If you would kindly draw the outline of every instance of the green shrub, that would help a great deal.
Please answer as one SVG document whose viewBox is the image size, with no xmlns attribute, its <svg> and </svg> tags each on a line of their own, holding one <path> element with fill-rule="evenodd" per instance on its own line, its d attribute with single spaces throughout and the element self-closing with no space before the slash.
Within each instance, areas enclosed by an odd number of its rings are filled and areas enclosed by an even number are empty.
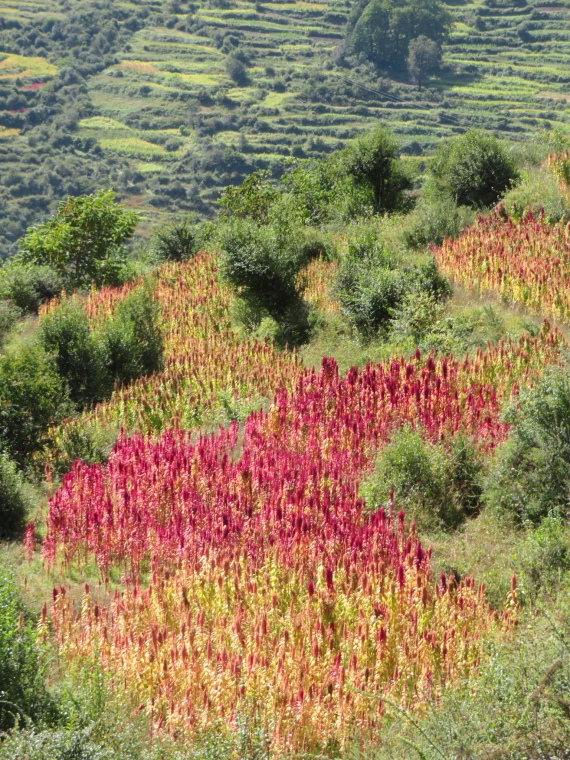
<svg viewBox="0 0 570 760">
<path fill-rule="evenodd" d="M 511 436 L 499 451 L 485 490 L 485 500 L 492 506 L 519 523 L 537 523 L 549 514 L 568 515 L 570 510 L 570 377 L 565 369 L 552 369 L 532 388 L 521 389 L 518 399 L 507 409 L 506 417 L 511 424 Z"/>
<path fill-rule="evenodd" d="M 406 277 L 401 271 L 383 267 L 369 268 L 362 262 L 349 261 L 344 263 L 336 282 L 335 289 L 343 309 L 359 332 L 366 337 L 371 337 L 390 321 L 394 311 L 402 303 L 407 287 Z"/>
<path fill-rule="evenodd" d="M 514 158 L 507 151 L 503 144 L 492 135 L 478 130 L 471 129 L 461 136 L 442 142 L 430 165 L 431 181 L 437 192 L 444 197 L 451 197 L 458 206 L 470 206 L 474 208 L 488 207 L 494 205 L 500 198 L 520 177 Z"/>
<path fill-rule="evenodd" d="M 445 528 L 455 528 L 478 509 L 481 490 L 479 483 L 482 465 L 480 457 L 471 443 L 463 438 L 455 439 L 449 449 L 425 441 L 420 433 L 407 428 L 403 428 L 394 434 L 392 440 L 380 453 L 373 472 L 362 482 L 361 493 L 371 512 L 388 505 L 390 490 L 394 490 L 395 503 L 415 519 L 422 529 Z"/>
<path fill-rule="evenodd" d="M 158 232 L 153 245 L 153 251 L 156 257 L 160 260 L 185 261 L 191 258 L 197 251 L 194 231 L 190 224 L 186 222 L 175 223 Z"/>
<path fill-rule="evenodd" d="M 532 170 L 525 174 L 521 183 L 516 187 L 510 190 L 504 197 L 503 201 L 508 212 L 514 219 L 520 219 L 529 209 L 536 216 L 542 209 L 550 225 L 562 221 L 567 222 L 570 218 L 570 208 L 564 195 L 561 191 L 558 182 L 550 170 L 543 168 Z"/>
<path fill-rule="evenodd" d="M 456 238 L 470 224 L 474 221 L 475 213 L 471 208 L 464 206 L 457 206 L 453 199 L 444 197 L 428 200 L 422 200 L 406 219 L 404 234 L 406 241 L 410 246 L 419 247 L 431 244 L 440 245 L 445 238 Z"/>
<path fill-rule="evenodd" d="M 373 337 L 380 330 L 389 326 L 392 320 L 400 315 L 409 298 L 415 299 L 418 293 L 424 293 L 435 302 L 441 301 L 449 296 L 451 291 L 448 281 L 439 273 L 433 257 L 418 265 L 404 264 L 399 256 L 383 245 L 374 228 L 364 228 L 348 240 L 342 266 L 334 286 L 334 290 L 348 318 L 361 334 L 367 338 Z"/>
<path fill-rule="evenodd" d="M 69 395 L 78 410 L 101 401 L 109 395 L 112 389 L 112 380 L 106 365 L 106 348 L 103 343 L 91 330 L 87 316 L 81 305 L 72 301 L 66 301 L 42 318 L 40 326 L 40 340 L 45 350 L 54 357 L 60 375 L 68 389 Z"/>
<path fill-rule="evenodd" d="M 404 166 L 399 158 L 399 146 L 392 134 L 384 127 L 378 126 L 355 140 L 338 155 L 340 170 L 352 178 L 356 186 L 364 189 L 370 194 L 370 204 L 375 213 L 382 213 L 396 210 L 405 206 L 405 200 L 403 192 L 411 187 L 411 181 L 404 170 Z"/>
<path fill-rule="evenodd" d="M 397 340 L 412 340 L 410 348 L 417 347 L 431 331 L 441 315 L 442 307 L 441 303 L 428 292 L 420 291 L 411 293 L 397 308 L 391 311 L 390 335 Z"/>
<path fill-rule="evenodd" d="M 101 746 L 90 739 L 91 729 L 48 730 L 38 731 L 30 730 L 11 732 L 0 746 L 0 760 L 13 760 L 19 758 L 30 760 L 125 760 L 137 760 L 132 756 L 117 754 L 113 749 Z"/>
<path fill-rule="evenodd" d="M 14 460 L 21 466 L 27 466 L 31 455 L 43 447 L 49 427 L 70 413 L 71 405 L 54 360 L 37 345 L 27 345 L 0 358 L 0 442 Z"/>
<path fill-rule="evenodd" d="M 55 704 L 46 689 L 45 682 L 45 667 L 36 645 L 36 636 L 34 624 L 28 617 L 19 597 L 14 583 L 4 572 L 0 572 L 0 731 L 6 731 L 18 723 L 24 724 L 30 720 L 40 724 L 52 722 L 57 715 Z"/>
<path fill-rule="evenodd" d="M 150 290 L 143 288 L 134 291 L 119 303 L 112 318 L 104 323 L 99 333 L 100 343 L 102 347 L 105 369 L 112 383 L 125 384 L 144 375 L 149 375 L 162 369 L 164 342 L 159 322 L 160 318 L 160 310 L 158 302 L 154 300 Z"/>
<path fill-rule="evenodd" d="M 21 316 L 21 311 L 19 308 L 9 301 L 4 300 L 0 300 L 0 344 L 2 342 Z"/>
<path fill-rule="evenodd" d="M 15 463 L 5 454 L 0 454 L 0 538 L 10 538 L 18 534 L 24 527 L 29 505 L 29 500 L 22 477 L 18 471 Z"/>
<path fill-rule="evenodd" d="M 296 279 L 303 262 L 303 252 L 294 229 L 288 237 L 272 225 L 259 226 L 248 219 L 237 219 L 219 227 L 217 241 L 222 251 L 221 262 L 221 274 L 250 306 L 266 312 L 279 322 L 289 307 L 299 299 L 300 294 Z"/>
<path fill-rule="evenodd" d="M 138 219 L 137 213 L 126 210 L 115 202 L 115 194 L 110 189 L 91 196 L 70 197 L 59 204 L 57 214 L 45 223 L 29 229 L 20 242 L 18 259 L 24 262 L 51 266 L 73 287 L 88 286 L 93 280 L 98 284 L 105 282 L 111 284 L 115 283 L 124 260 L 123 244 L 132 236 Z"/>
<path fill-rule="evenodd" d="M 0 268 L 0 299 L 8 300 L 24 313 L 36 313 L 43 302 L 59 295 L 63 287 L 63 281 L 59 274 L 48 266 L 33 264 L 19 264 L 15 262 L 9 262 Z"/>
</svg>

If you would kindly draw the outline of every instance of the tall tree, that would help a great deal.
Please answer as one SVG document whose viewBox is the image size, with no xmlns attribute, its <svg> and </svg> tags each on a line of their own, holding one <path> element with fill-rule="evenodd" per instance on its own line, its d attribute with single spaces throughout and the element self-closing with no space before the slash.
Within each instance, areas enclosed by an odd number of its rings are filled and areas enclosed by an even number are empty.
<svg viewBox="0 0 570 760">
<path fill-rule="evenodd" d="M 408 71 L 413 81 L 421 88 L 424 82 L 439 68 L 441 61 L 441 51 L 437 43 L 423 35 L 413 40 L 409 43 L 408 67 Z"/>
<path fill-rule="evenodd" d="M 350 47 L 354 53 L 362 53 L 379 65 L 400 68 L 406 63 L 410 41 L 424 35 L 439 45 L 444 41 L 450 27 L 452 19 L 451 14 L 439 0 L 371 0 L 364 7 L 349 35 Z"/>
</svg>

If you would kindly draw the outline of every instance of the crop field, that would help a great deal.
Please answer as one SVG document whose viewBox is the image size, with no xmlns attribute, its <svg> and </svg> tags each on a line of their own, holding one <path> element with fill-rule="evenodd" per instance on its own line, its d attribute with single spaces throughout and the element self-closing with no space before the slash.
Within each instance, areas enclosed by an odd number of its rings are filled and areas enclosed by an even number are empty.
<svg viewBox="0 0 570 760">
<path fill-rule="evenodd" d="M 134 196 L 148 226 L 154 208 L 180 215 L 192 210 L 209 215 L 223 186 L 237 182 L 255 168 L 265 168 L 278 177 L 288 159 L 319 156 L 338 148 L 378 121 L 388 124 L 400 138 L 404 154 L 430 154 L 440 138 L 476 125 L 517 141 L 542 129 L 567 129 L 569 121 L 570 69 L 567 56 L 570 45 L 567 7 L 534 5 L 489 7 L 478 3 L 450 6 L 456 21 L 444 53 L 444 68 L 422 91 L 408 83 L 403 75 L 396 80 L 378 77 L 368 65 L 342 66 L 344 23 L 350 8 L 343 0 L 320 2 L 257 3 L 235 0 L 228 8 L 202 4 L 190 13 L 184 4 L 144 4 L 136 29 L 125 36 L 109 65 L 101 65 L 86 78 L 88 100 L 73 131 L 77 144 L 94 140 L 108 162 L 107 182 L 115 185 L 123 197 Z M 19 90 L 51 80 L 66 60 L 60 56 L 19 56 L 17 50 L 8 50 L 0 61 L 0 82 L 17 78 Z M 12 23 L 29 24 L 45 16 L 55 19 L 74 9 L 74 1 L 64 0 L 58 5 L 37 0 L 33 2 L 3 4 L 0 15 Z M 226 73 L 227 56 L 237 45 L 247 55 L 246 80 L 237 84 Z M 16 171 L 26 145 L 3 131 L 3 144 L 13 141 L 5 166 Z M 22 128 L 16 117 L 33 103 L 29 99 L 5 117 L 4 129 Z M 170 196 L 165 190 L 171 183 L 177 187 Z M 116 130 L 129 129 L 128 134 L 117 135 Z M 129 13 L 134 6 L 122 4 Z"/>
<path fill-rule="evenodd" d="M 296 354 L 238 336 L 230 324 L 233 294 L 216 279 L 216 253 L 202 252 L 187 263 L 162 265 L 151 277 L 152 296 L 161 304 L 166 341 L 166 369 L 116 391 L 110 400 L 53 431 L 54 451 L 72 429 L 122 429 L 106 464 L 76 461 L 50 498 L 41 551 L 44 564 L 53 574 L 94 572 L 107 584 L 121 574 L 123 583 L 113 596 L 86 585 L 80 607 L 74 591 L 61 584 L 54 590 L 52 607 L 43 606 L 40 631 L 53 625 L 62 664 L 89 668 L 94 659 L 135 709 L 146 714 L 156 737 L 172 736 L 190 743 L 211 729 L 230 736 L 245 717 L 254 714 L 272 757 L 301 753 L 335 757 L 355 738 L 375 741 L 381 734 L 388 702 L 421 714 L 423 705 L 442 694 L 447 685 L 475 674 L 486 657 L 485 637 L 510 635 L 518 615 L 515 581 L 503 611 L 493 612 L 485 600 L 485 587 L 468 576 L 458 582 L 452 574 L 433 578 L 430 550 L 388 492 L 384 508 L 369 512 L 359 490 L 377 455 L 401 427 L 411 427 L 433 444 L 452 445 L 454 440 L 468 440 L 488 458 L 510 433 L 501 411 L 505 402 L 559 361 L 567 348 L 563 335 L 545 321 L 537 334 L 503 339 L 463 359 L 419 353 L 340 374 L 335 360 L 325 357 L 319 370 L 304 367 Z M 539 240 L 563 239 L 563 232 L 529 218 L 518 228 L 501 218 L 478 222 L 453 246 L 446 243 L 435 255 L 443 262 L 458 261 L 454 274 L 463 272 L 468 251 L 479 251 L 483 234 L 489 251 L 520 235 L 545 266 L 549 264 Z M 301 273 L 307 298 L 323 315 L 339 314 L 330 289 L 339 265 L 317 258 Z M 113 312 L 119 302 L 143 283 L 133 282 L 118 288 L 104 288 L 79 299 L 93 325 Z M 470 272 L 471 284 L 486 286 L 488 275 L 478 263 Z M 35 553 L 33 524 L 26 531 L 28 552 Z M 57 299 L 44 306 L 39 318 L 59 307 Z M 548 299 L 535 304 L 540 313 L 550 313 Z"/>
</svg>

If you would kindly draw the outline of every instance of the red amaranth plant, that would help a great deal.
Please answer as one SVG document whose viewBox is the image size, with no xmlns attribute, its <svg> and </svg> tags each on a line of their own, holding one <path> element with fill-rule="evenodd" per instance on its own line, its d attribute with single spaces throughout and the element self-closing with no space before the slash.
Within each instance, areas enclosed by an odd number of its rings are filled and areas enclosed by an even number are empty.
<svg viewBox="0 0 570 760">
<path fill-rule="evenodd" d="M 436 260 L 443 271 L 465 286 L 478 288 L 481 292 L 490 291 L 496 292 L 502 299 L 522 304 L 534 312 L 566 322 L 570 316 L 570 228 L 563 222 L 550 227 L 542 214 L 536 218 L 530 212 L 518 223 L 508 216 L 502 205 L 486 218 L 482 216 L 455 241 L 446 240 L 441 247 L 433 249 Z"/>
</svg>

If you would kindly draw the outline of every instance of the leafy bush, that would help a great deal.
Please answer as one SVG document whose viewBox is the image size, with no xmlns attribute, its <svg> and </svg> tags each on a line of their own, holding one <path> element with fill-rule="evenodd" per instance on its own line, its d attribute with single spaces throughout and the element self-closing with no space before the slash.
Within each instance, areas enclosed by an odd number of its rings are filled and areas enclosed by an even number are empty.
<svg viewBox="0 0 570 760">
<path fill-rule="evenodd" d="M 498 453 L 495 465 L 488 479 L 485 494 L 486 501 L 519 523 L 536 523 L 549 514 L 569 515 L 570 507 L 570 377 L 565 369 L 553 369 L 533 388 L 522 389 L 517 400 L 507 411 L 506 417 L 511 424 L 511 436 Z"/>
<path fill-rule="evenodd" d="M 431 331 L 441 315 L 442 305 L 429 292 L 419 291 L 411 293 L 405 301 L 397 308 L 392 310 L 390 332 L 392 337 L 402 340 L 411 339 L 411 348 L 419 346 L 421 342 Z"/>
<path fill-rule="evenodd" d="M 29 466 L 29 456 L 43 448 L 48 428 L 69 414 L 71 410 L 69 400 L 54 360 L 50 357 L 37 345 L 28 345 L 11 352 L 0 358 L 0 442 L 14 460 L 21 466 Z"/>
<path fill-rule="evenodd" d="M 471 129 L 461 136 L 442 142 L 430 166 L 433 184 L 438 193 L 445 197 L 450 197 L 460 206 L 470 206 L 474 208 L 488 207 L 494 205 L 500 198 L 520 177 L 514 158 L 507 151 L 503 144 L 492 135 L 478 130 Z"/>
<path fill-rule="evenodd" d="M 364 188 L 370 193 L 373 212 L 380 213 L 395 210 L 404 206 L 403 191 L 410 188 L 411 183 L 399 158 L 399 146 L 390 132 L 385 127 L 377 127 L 354 141 L 340 153 L 338 158 L 341 170 L 353 179 L 356 186 Z"/>
<path fill-rule="evenodd" d="M 21 310 L 10 301 L 0 300 L 0 343 L 2 342 L 21 316 Z"/>
<path fill-rule="evenodd" d="M 384 267 L 369 268 L 362 262 L 349 261 L 344 264 L 340 272 L 335 286 L 341 305 L 358 331 L 366 337 L 372 337 L 384 325 L 389 322 L 395 309 L 402 303 L 406 290 L 407 283 L 405 276 L 401 271 Z"/>
<path fill-rule="evenodd" d="M 552 172 L 545 168 L 540 168 L 525 173 L 522 182 L 516 187 L 510 190 L 504 197 L 503 201 L 510 216 L 519 220 L 529 209 L 536 217 L 542 209 L 550 225 L 562 221 L 567 222 L 570 218 L 570 207 L 568 203 L 568 199 L 561 191 L 558 183 Z"/>
<path fill-rule="evenodd" d="M 161 260 L 184 261 L 192 257 L 196 252 L 194 231 L 188 222 L 185 222 L 173 224 L 158 232 L 153 245 L 153 250 L 156 257 Z"/>
<path fill-rule="evenodd" d="M 105 346 L 91 330 L 87 316 L 81 305 L 72 301 L 65 301 L 41 319 L 40 340 L 45 350 L 54 357 L 60 375 L 66 385 L 71 399 L 78 409 L 82 408 L 103 400 L 112 391 L 112 381 L 107 370 Z"/>
<path fill-rule="evenodd" d="M 361 494 L 365 499 L 370 510 L 374 511 L 388 504 L 390 491 L 394 490 L 394 502 L 415 519 L 422 528 L 455 528 L 478 509 L 481 491 L 479 480 L 482 467 L 480 458 L 472 444 L 461 438 L 454 440 L 449 450 L 424 440 L 419 432 L 404 428 L 394 434 L 392 440 L 381 453 L 376 463 L 375 469 L 361 485 Z"/>
<path fill-rule="evenodd" d="M 16 467 L 15 463 L 5 454 L 0 454 L 0 538 L 9 538 L 15 536 L 24 526 L 29 505 L 29 501 L 23 480 Z"/>
<path fill-rule="evenodd" d="M 151 293 L 146 287 L 134 291 L 118 304 L 113 317 L 104 323 L 99 334 L 102 347 L 104 364 L 111 383 L 125 384 L 144 375 L 149 375 L 162 369 L 164 344 L 163 336 L 159 322 L 160 311 L 158 302 L 154 301 Z"/>
<path fill-rule="evenodd" d="M 24 758 L 28 760 L 80 760 L 123 760 L 127 760 L 127 755 L 120 757 L 113 749 L 99 745 L 91 740 L 90 736 L 91 730 L 88 728 L 75 730 L 48 730 L 38 731 L 30 730 L 11 732 L 0 746 L 0 759 Z"/>
<path fill-rule="evenodd" d="M 0 299 L 8 300 L 24 313 L 37 313 L 39 306 L 45 301 L 59 295 L 63 287 L 63 282 L 61 276 L 49 266 L 33 264 L 20 264 L 10 261 L 0 268 Z"/>
<path fill-rule="evenodd" d="M 342 266 L 334 287 L 337 297 L 350 320 L 363 336 L 371 337 L 397 317 L 401 308 L 408 298 L 414 298 L 416 293 L 424 293 L 436 302 L 447 298 L 451 291 L 448 281 L 439 272 L 432 257 L 420 265 L 405 265 L 398 256 L 382 244 L 373 228 L 364 228 L 348 240 Z"/>
<path fill-rule="evenodd" d="M 0 730 L 5 731 L 29 720 L 44 724 L 53 721 L 57 714 L 55 704 L 45 687 L 45 668 L 36 645 L 36 636 L 34 624 L 27 616 L 18 594 L 14 583 L 4 572 L 0 572 Z"/>
<path fill-rule="evenodd" d="M 473 222 L 475 214 L 471 208 L 464 206 L 457 206 L 453 199 L 447 197 L 428 200 L 422 200 L 406 219 L 404 235 L 407 243 L 415 248 L 430 244 L 440 245 L 445 238 L 455 239 L 463 230 Z"/>
<path fill-rule="evenodd" d="M 125 384 L 141 376 L 150 374 L 161 369 L 163 365 L 163 336 L 159 322 L 159 307 L 146 287 L 134 291 L 118 304 L 113 315 L 96 328 L 92 329 L 83 307 L 73 300 L 66 300 L 42 318 L 40 326 L 40 339 L 44 349 L 54 357 L 59 372 L 76 407 L 80 409 L 103 400 L 111 395 L 115 384 Z"/>
<path fill-rule="evenodd" d="M 273 226 L 259 226 L 248 219 L 238 219 L 220 226 L 218 231 L 217 240 L 222 251 L 221 270 L 223 276 L 253 308 L 266 312 L 278 321 L 300 296 L 296 278 L 303 261 L 302 249 L 294 232 L 287 238 Z"/>
</svg>

